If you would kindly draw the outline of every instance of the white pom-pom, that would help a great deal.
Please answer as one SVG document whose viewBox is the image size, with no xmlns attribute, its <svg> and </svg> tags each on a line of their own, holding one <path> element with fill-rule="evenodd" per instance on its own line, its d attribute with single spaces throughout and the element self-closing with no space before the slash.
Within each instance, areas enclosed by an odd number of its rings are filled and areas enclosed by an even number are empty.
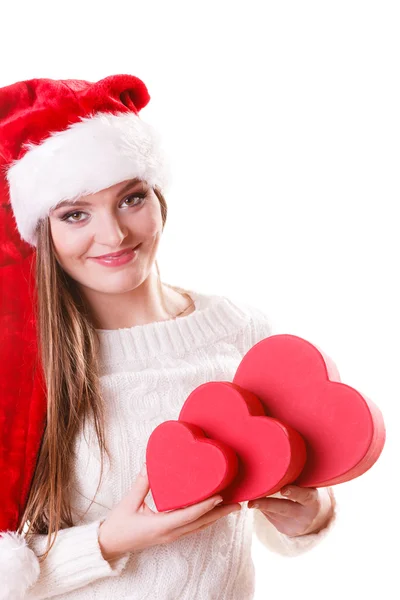
<svg viewBox="0 0 400 600">
<path fill-rule="evenodd" d="M 37 557 L 27 544 L 25 538 L 21 535 L 12 531 L 0 532 L 0 600 L 24 600 L 27 589 L 37 581 L 40 571 L 40 565 Z"/>
</svg>

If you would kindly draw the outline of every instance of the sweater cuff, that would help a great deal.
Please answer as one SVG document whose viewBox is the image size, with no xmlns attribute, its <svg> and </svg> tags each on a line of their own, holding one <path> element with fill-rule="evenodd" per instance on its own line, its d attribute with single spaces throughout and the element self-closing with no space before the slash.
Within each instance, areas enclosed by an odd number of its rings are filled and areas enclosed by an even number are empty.
<svg viewBox="0 0 400 600">
<path fill-rule="evenodd" d="M 35 585 L 30 588 L 26 598 L 38 600 L 55 596 L 81 588 L 101 578 L 111 576 L 118 576 L 124 568 L 130 556 L 129 552 L 115 559 L 109 561 L 105 560 L 102 554 L 98 539 L 100 525 L 103 519 L 91 523 L 59 530 L 55 542 L 46 559 L 40 563 L 40 575 Z M 44 553 L 47 542 L 47 536 L 42 535 L 31 538 L 29 545 L 36 555 Z"/>
<path fill-rule="evenodd" d="M 337 507 L 335 497 L 331 488 L 321 488 L 323 503 L 327 497 L 332 502 L 332 512 L 330 518 L 324 527 L 316 532 L 292 537 L 282 533 L 277 529 L 259 509 L 254 509 L 253 522 L 253 528 L 257 537 L 262 544 L 269 549 L 281 555 L 292 557 L 306 552 L 312 549 L 324 539 L 332 529 L 337 520 Z"/>
</svg>

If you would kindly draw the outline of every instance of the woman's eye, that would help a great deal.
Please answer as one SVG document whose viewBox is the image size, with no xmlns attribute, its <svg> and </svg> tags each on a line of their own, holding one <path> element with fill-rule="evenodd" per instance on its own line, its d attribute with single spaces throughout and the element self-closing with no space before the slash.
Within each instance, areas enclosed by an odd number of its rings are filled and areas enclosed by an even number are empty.
<svg viewBox="0 0 400 600">
<path fill-rule="evenodd" d="M 72 221 L 68 220 L 75 215 L 79 215 L 84 214 L 83 211 L 73 211 L 75 212 L 70 212 L 65 215 L 66 216 L 61 217 L 61 220 L 66 222 L 69 223 L 78 223 L 83 221 L 81 219 L 77 220 L 73 219 Z M 141 194 L 133 194 L 127 197 L 123 202 L 125 202 L 131 198 L 137 198 L 141 201 L 137 203 L 132 203 L 127 206 L 130 207 L 136 207 L 139 203 L 139 205 L 142 204 L 147 194 L 143 193 Z"/>
<path fill-rule="evenodd" d="M 142 200 L 146 197 L 146 194 L 144 193 L 140 194 L 133 194 L 127 197 L 124 201 L 124 202 L 130 198 L 138 198 Z"/>
<path fill-rule="evenodd" d="M 70 222 L 69 220 L 72 216 L 82 214 L 81 211 L 76 211 L 72 213 L 69 213 L 60 219 L 63 221 Z M 75 221 L 78 222 L 80 221 Z"/>
</svg>

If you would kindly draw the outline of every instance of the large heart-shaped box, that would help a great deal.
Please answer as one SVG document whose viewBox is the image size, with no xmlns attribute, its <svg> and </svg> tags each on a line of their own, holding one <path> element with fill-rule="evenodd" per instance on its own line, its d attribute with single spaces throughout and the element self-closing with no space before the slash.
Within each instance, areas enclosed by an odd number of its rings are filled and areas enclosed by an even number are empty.
<svg viewBox="0 0 400 600">
<path fill-rule="evenodd" d="M 243 358 L 232 381 L 255 394 L 263 404 L 266 414 L 282 421 L 299 432 L 305 441 L 307 450 L 306 464 L 300 475 L 293 483 L 303 487 L 324 487 L 345 482 L 364 474 L 378 459 L 385 444 L 385 426 L 381 411 L 371 400 L 352 387 L 340 382 L 340 375 L 332 359 L 311 343 L 297 336 L 285 333 L 268 337 L 254 345 Z"/>
</svg>

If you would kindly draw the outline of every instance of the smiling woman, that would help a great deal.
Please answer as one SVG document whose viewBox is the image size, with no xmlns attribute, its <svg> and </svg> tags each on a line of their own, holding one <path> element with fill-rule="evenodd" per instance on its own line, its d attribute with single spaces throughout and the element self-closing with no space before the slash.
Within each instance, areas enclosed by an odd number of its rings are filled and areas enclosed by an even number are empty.
<svg viewBox="0 0 400 600">
<path fill-rule="evenodd" d="M 0 188 L 6 190 L 1 202 L 3 266 L 0 270 L 3 313 L 0 364 L 0 531 L 0 599 L 43 599 L 52 597 L 88 600 L 113 597 L 148 597 L 208 600 L 215 596 L 238 600 L 251 600 L 254 589 L 249 512 L 238 505 L 214 507 L 214 490 L 203 490 L 204 501 L 167 513 L 157 514 L 146 475 L 140 475 L 150 434 L 161 421 L 176 419 L 189 393 L 208 380 L 231 380 L 242 356 L 254 344 L 272 332 L 267 318 L 252 307 L 239 305 L 222 296 L 201 293 L 162 282 L 156 258 L 167 217 L 165 163 L 156 134 L 137 114 L 151 99 L 142 80 L 130 75 L 115 75 L 99 81 L 32 79 L 0 89 L 0 173 L 7 175 Z M 289 546 L 299 553 L 315 545 L 325 534 L 318 532 L 295 539 L 280 533 L 281 553 L 286 554 Z M 272 531 L 259 522 L 257 531 L 266 533 L 265 544 L 276 549 Z M 313 515 L 319 506 L 317 493 L 312 507 Z M 15 238 L 14 219 L 21 239 Z"/>
</svg>

